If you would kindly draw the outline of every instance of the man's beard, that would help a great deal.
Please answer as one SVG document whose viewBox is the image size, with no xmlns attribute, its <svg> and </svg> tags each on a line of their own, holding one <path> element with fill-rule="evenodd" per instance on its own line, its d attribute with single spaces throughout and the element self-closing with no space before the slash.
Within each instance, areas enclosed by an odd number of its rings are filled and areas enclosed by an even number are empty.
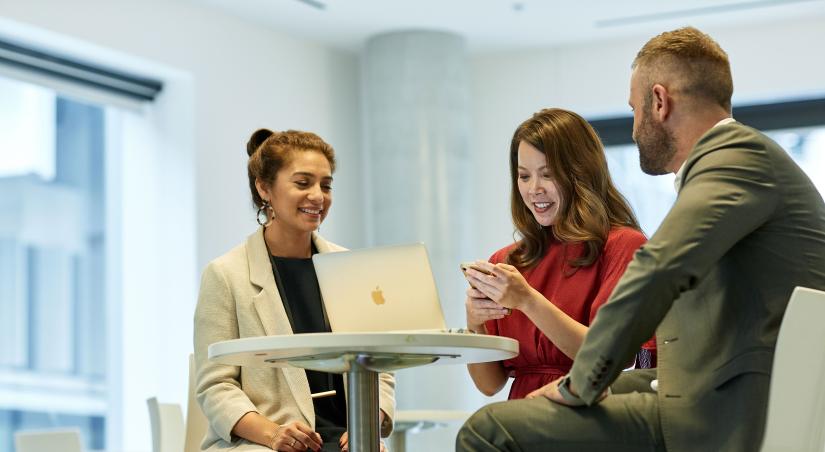
<svg viewBox="0 0 825 452">
<path fill-rule="evenodd" d="M 666 167 L 672 160 L 676 152 L 675 139 L 671 131 L 667 130 L 660 124 L 653 122 L 649 111 L 644 111 L 642 117 L 641 123 L 634 138 L 639 149 L 640 165 L 643 172 L 650 175 L 663 175 L 669 172 Z"/>
</svg>

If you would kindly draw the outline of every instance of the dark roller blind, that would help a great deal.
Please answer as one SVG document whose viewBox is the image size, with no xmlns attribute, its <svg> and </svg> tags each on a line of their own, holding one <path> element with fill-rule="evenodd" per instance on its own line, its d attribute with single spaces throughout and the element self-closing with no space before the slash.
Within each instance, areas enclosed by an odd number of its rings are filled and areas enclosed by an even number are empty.
<svg viewBox="0 0 825 452">
<path fill-rule="evenodd" d="M 6 65 L 19 70 L 30 71 L 37 74 L 55 78 L 61 81 L 75 83 L 132 99 L 147 101 L 153 100 L 161 90 L 163 85 L 160 81 L 127 73 L 76 59 L 41 49 L 35 48 L 0 38 L 0 65 Z"/>
<path fill-rule="evenodd" d="M 733 106 L 733 117 L 739 122 L 763 131 L 791 128 L 825 125 L 825 98 L 810 99 L 787 101 L 773 103 Z M 588 120 L 598 133 L 605 146 L 632 144 L 632 132 L 633 120 L 632 116 L 612 117 Z"/>
</svg>

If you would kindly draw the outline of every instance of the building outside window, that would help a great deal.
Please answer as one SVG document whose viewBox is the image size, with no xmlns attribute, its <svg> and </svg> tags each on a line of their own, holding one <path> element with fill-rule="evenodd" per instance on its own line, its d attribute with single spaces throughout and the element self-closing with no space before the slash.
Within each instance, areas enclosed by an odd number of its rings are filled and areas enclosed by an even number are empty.
<svg viewBox="0 0 825 452">
<path fill-rule="evenodd" d="M 645 234 L 650 238 L 663 220 L 676 198 L 676 192 L 674 186 L 674 175 L 650 176 L 642 172 L 639 165 L 638 147 L 634 144 L 606 146 L 606 154 L 611 174 L 620 192 L 627 198 L 635 212 Z M 825 194 L 825 125 L 800 128 L 792 128 L 764 131 L 769 136 L 784 148 L 814 183 L 821 194 Z"/>
<path fill-rule="evenodd" d="M 152 66 L 152 76 L 146 76 L 142 65 L 123 54 L 125 68 L 113 68 L 109 57 L 78 59 L 71 48 L 42 47 L 0 38 L 0 264 L 0 452 L 13 452 L 15 432 L 69 428 L 79 431 L 85 450 L 149 450 L 151 435 L 146 398 L 179 403 L 186 400 L 188 356 L 191 351 L 191 316 L 197 293 L 197 271 L 195 264 L 195 192 L 191 77 L 186 73 L 158 65 Z M 166 91 L 158 75 L 175 85 Z"/>
<path fill-rule="evenodd" d="M 13 452 L 13 432 L 20 430 L 65 427 L 79 428 L 87 449 L 104 449 L 108 387 L 105 359 L 108 335 L 105 322 L 107 307 L 112 301 L 104 298 L 108 267 L 105 262 L 104 205 L 104 108 L 62 97 L 50 89 L 6 78 L 0 78 L 0 203 L 0 368 L 0 452 Z"/>
</svg>

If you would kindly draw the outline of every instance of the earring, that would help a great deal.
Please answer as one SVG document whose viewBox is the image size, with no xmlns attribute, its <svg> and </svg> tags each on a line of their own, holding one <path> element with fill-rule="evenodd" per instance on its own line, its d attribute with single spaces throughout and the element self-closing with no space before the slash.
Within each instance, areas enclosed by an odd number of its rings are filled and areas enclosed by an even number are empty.
<svg viewBox="0 0 825 452">
<path fill-rule="evenodd" d="M 263 200 L 261 206 L 258 210 L 256 216 L 256 220 L 258 224 L 262 226 L 266 226 L 271 221 L 271 217 L 269 216 L 269 212 L 271 209 L 271 203 L 267 200 Z"/>
</svg>

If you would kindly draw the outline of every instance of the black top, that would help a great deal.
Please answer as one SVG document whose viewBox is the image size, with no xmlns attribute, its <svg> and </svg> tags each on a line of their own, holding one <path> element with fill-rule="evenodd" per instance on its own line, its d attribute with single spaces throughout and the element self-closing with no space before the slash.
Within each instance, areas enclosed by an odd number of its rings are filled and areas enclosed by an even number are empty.
<svg viewBox="0 0 825 452">
<path fill-rule="evenodd" d="M 331 332 L 330 327 L 326 318 L 315 271 L 311 258 L 287 258 L 271 256 L 275 279 L 294 334 L 321 332 Z M 342 375 L 308 370 L 306 372 L 311 392 L 314 393 L 336 389 L 336 396 L 313 399 L 316 418 L 316 426 L 315 431 L 319 433 L 325 443 L 335 443 L 336 447 L 338 439 L 346 430 L 346 405 Z M 313 247 L 313 254 L 317 251 Z"/>
</svg>

